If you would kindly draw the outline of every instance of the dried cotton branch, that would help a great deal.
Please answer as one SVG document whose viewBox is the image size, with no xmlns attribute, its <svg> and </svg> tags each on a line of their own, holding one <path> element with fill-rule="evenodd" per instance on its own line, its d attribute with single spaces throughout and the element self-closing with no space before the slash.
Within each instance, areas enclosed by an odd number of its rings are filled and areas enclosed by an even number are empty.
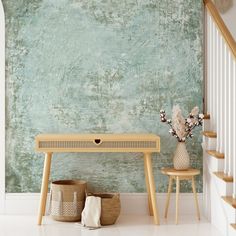
<svg viewBox="0 0 236 236">
<path fill-rule="evenodd" d="M 202 125 L 202 121 L 204 117 L 204 115 L 203 114 L 199 114 L 199 109 L 197 106 L 193 108 L 191 112 L 187 118 L 185 119 L 182 115 L 181 109 L 180 109 L 179 105 L 175 105 L 172 110 L 172 120 L 168 119 L 167 119 L 165 111 L 163 110 L 160 111 L 160 116 L 161 122 L 166 123 L 170 126 L 170 128 L 169 133 L 173 135 L 172 136 L 176 137 L 179 142 L 184 142 L 188 137 L 192 138 L 193 137 L 192 130 L 197 126 L 198 126 Z"/>
</svg>

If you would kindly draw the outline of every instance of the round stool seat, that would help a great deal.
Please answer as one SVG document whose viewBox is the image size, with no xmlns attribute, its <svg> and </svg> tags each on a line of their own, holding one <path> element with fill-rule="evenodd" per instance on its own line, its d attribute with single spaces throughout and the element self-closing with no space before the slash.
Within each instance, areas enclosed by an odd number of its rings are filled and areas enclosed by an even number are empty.
<svg viewBox="0 0 236 236">
<path fill-rule="evenodd" d="M 165 168 L 161 169 L 161 172 L 166 175 L 173 176 L 182 176 L 180 177 L 189 176 L 193 176 L 198 175 L 200 174 L 200 170 L 196 169 L 180 170 L 176 170 L 173 168 Z"/>
<path fill-rule="evenodd" d="M 166 205 L 165 210 L 165 218 L 167 218 L 167 214 L 169 206 L 171 190 L 172 190 L 172 184 L 173 180 L 176 180 L 176 224 L 178 224 L 178 211 L 179 207 L 178 205 L 179 201 L 180 183 L 181 180 L 191 180 L 192 184 L 192 188 L 194 196 L 195 203 L 197 211 L 197 216 L 200 221 L 200 213 L 198 204 L 197 195 L 196 191 L 194 178 L 195 176 L 200 174 L 200 170 L 196 169 L 181 170 L 177 170 L 173 168 L 164 168 L 160 170 L 163 174 L 168 176 L 169 180 L 168 190 L 167 197 Z"/>
</svg>

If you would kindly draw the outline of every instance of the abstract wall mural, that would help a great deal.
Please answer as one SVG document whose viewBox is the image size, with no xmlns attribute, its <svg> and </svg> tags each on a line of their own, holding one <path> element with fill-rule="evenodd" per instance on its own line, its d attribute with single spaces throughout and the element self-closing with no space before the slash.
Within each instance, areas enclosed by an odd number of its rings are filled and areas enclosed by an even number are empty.
<svg viewBox="0 0 236 236">
<path fill-rule="evenodd" d="M 202 106 L 202 88 L 203 66 L 202 38 L 203 34 L 202 19 L 202 3 L 198 0 L 123 0 L 119 1 L 81 0 L 23 0 L 19 1 L 3 0 L 6 18 L 6 183 L 6 192 L 38 192 L 40 188 L 43 164 L 43 155 L 34 152 L 34 137 L 40 133 L 155 133 L 161 136 L 161 153 L 153 156 L 154 173 L 158 192 L 166 192 L 167 180 L 160 172 L 161 167 L 170 166 L 172 157 L 177 141 L 168 135 L 168 128 L 159 122 L 159 110 L 163 108 L 170 114 L 173 104 L 179 104 L 186 115 L 195 105 Z M 145 192 L 145 187 L 142 155 L 138 154 L 67 154 L 54 156 L 52 166 L 52 179 L 77 178 L 88 180 L 91 191 Z M 195 133 L 194 138 L 187 143 L 192 165 L 202 169 L 202 158 L 200 127 Z M 202 192 L 202 180 L 200 176 L 197 180 L 197 191 Z M 183 182 L 182 191 L 189 192 L 191 185 Z"/>
</svg>

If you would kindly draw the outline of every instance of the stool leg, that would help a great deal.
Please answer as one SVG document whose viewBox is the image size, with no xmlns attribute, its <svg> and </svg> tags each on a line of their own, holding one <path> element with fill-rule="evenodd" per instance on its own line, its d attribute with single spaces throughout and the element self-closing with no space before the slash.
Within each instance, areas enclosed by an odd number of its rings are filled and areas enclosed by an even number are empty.
<svg viewBox="0 0 236 236">
<path fill-rule="evenodd" d="M 180 185 L 180 181 L 178 175 L 176 178 L 176 224 L 178 224 L 178 218 L 179 204 L 179 199 Z"/>
<path fill-rule="evenodd" d="M 172 186 L 172 176 L 169 176 L 169 180 L 168 191 L 166 204 L 165 209 L 165 218 L 167 218 L 168 211 L 170 199 L 171 190 Z"/>
<path fill-rule="evenodd" d="M 150 191 L 150 184 L 148 179 L 148 175 L 147 166 L 146 160 L 144 157 L 144 171 L 145 173 L 146 187 L 148 195 L 148 202 L 149 212 L 150 216 L 153 216 L 153 208 L 151 200 Z"/>
<path fill-rule="evenodd" d="M 155 184 L 153 175 L 152 166 L 151 154 L 149 153 L 145 153 L 144 156 L 144 161 L 146 162 L 147 168 L 147 173 L 149 185 L 150 191 L 151 202 L 152 204 L 154 219 L 154 223 L 158 225 L 159 225 L 159 216 L 157 208 L 156 199 L 156 197 Z"/>
<path fill-rule="evenodd" d="M 50 172 L 51 161 L 52 153 L 46 153 L 45 155 L 44 166 L 42 182 L 41 190 L 40 203 L 38 215 L 38 225 L 41 225 L 42 221 L 42 218 L 45 213 L 46 204 L 48 188 L 48 184 Z"/>
<path fill-rule="evenodd" d="M 196 191 L 195 184 L 194 176 L 192 176 L 192 188 L 194 196 L 195 203 L 197 212 L 197 217 L 199 221 L 200 219 L 200 214 L 198 202 L 197 195 Z"/>
</svg>

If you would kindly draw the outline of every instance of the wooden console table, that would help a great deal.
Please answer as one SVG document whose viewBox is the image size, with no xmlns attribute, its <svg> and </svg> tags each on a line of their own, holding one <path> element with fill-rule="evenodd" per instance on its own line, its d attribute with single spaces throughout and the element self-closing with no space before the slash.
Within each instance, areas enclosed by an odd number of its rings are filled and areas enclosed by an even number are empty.
<svg viewBox="0 0 236 236">
<path fill-rule="evenodd" d="M 159 217 L 156 202 L 156 196 L 155 185 L 152 168 L 151 154 L 155 152 L 160 152 L 160 139 L 158 136 L 151 134 L 41 134 L 36 137 L 36 151 L 45 153 L 44 167 L 43 174 L 39 209 L 38 216 L 38 225 L 42 224 L 42 218 L 45 214 L 49 178 L 52 155 L 54 153 L 77 152 L 85 152 L 89 153 L 98 152 L 107 152 L 111 153 L 118 152 L 139 152 L 144 153 L 144 167 L 148 199 L 149 213 L 154 216 L 154 223 L 158 225 L 159 223 Z"/>
</svg>

